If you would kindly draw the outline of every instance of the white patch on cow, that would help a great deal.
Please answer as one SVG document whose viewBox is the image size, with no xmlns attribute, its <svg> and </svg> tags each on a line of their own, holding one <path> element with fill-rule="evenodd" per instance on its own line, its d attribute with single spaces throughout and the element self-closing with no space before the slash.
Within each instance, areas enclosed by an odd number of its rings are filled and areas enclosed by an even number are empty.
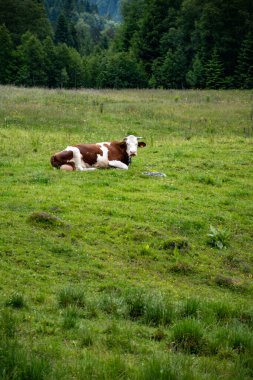
<svg viewBox="0 0 253 380">
<path fill-rule="evenodd" d="M 123 140 L 126 142 L 127 148 L 127 153 L 130 157 L 132 156 L 136 156 L 137 154 L 138 143 L 138 139 L 137 137 L 133 135 L 129 135 Z"/>
<path fill-rule="evenodd" d="M 107 144 L 110 145 L 110 143 L 104 142 L 106 143 L 101 143 L 95 144 L 99 146 L 103 153 L 101 154 L 97 154 L 97 161 L 95 165 L 94 166 L 98 168 L 104 168 L 109 166 L 108 156 L 109 152 L 109 149 L 103 144 Z"/>
<path fill-rule="evenodd" d="M 120 161 L 116 160 L 112 160 L 110 161 L 109 162 L 109 166 L 112 167 L 120 169 L 128 170 L 128 166 Z"/>
<path fill-rule="evenodd" d="M 85 170 L 86 166 L 82 159 L 82 156 L 79 149 L 77 147 L 69 146 L 65 149 L 65 150 L 74 152 L 73 153 L 73 159 L 69 160 L 69 162 L 74 162 L 75 164 L 76 170 L 80 170 L 81 171 Z"/>
</svg>

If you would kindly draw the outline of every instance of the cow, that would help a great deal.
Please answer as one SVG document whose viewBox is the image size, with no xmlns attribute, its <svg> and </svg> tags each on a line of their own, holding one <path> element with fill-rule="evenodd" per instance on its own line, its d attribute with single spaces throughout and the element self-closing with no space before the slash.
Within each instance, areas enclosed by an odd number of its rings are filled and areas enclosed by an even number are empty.
<svg viewBox="0 0 253 380">
<path fill-rule="evenodd" d="M 133 135 L 129 135 L 121 141 L 104 142 L 93 144 L 80 144 L 72 146 L 69 146 L 64 150 L 55 154 L 51 158 L 51 163 L 54 168 L 66 170 L 77 170 L 81 171 L 94 170 L 100 168 L 115 168 L 127 170 L 131 162 L 131 158 L 137 155 L 137 148 L 146 146 L 145 142 L 140 142 L 141 137 L 137 137 Z"/>
</svg>

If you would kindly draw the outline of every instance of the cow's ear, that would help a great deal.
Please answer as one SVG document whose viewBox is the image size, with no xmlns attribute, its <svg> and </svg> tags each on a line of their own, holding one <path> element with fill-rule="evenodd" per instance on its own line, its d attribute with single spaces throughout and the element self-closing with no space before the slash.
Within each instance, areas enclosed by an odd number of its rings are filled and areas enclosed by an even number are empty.
<svg viewBox="0 0 253 380">
<path fill-rule="evenodd" d="M 142 148 L 146 146 L 146 143 L 144 142 L 138 142 L 138 147 L 141 147 Z"/>
<path fill-rule="evenodd" d="M 125 139 L 121 142 L 120 143 L 121 148 L 122 147 L 126 147 L 126 143 Z"/>
</svg>

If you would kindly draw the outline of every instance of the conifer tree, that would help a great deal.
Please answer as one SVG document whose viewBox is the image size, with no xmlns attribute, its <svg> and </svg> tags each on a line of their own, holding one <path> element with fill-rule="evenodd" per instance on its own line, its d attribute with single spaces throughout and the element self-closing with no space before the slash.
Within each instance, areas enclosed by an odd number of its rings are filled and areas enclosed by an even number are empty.
<svg viewBox="0 0 253 380">
<path fill-rule="evenodd" d="M 67 45 L 71 45 L 71 38 L 69 30 L 69 25 L 66 16 L 62 13 L 59 17 L 57 23 L 55 33 L 55 42 L 58 43 L 66 43 Z"/>
<path fill-rule="evenodd" d="M 238 87 L 247 89 L 248 88 L 253 88 L 253 33 L 249 32 L 243 41 L 242 44 L 241 48 L 239 53 L 237 66 L 236 69 L 236 76 L 235 74 L 237 85 Z"/>
<path fill-rule="evenodd" d="M 223 66 L 219 58 L 219 56 L 217 52 L 217 49 L 214 49 L 210 58 L 205 67 L 206 85 L 207 88 L 214 89 L 221 88 L 223 84 L 224 80 L 224 75 Z"/>
<path fill-rule="evenodd" d="M 5 84 L 10 83 L 12 79 L 11 72 L 12 68 L 13 56 L 12 52 L 13 46 L 11 35 L 7 28 L 3 25 L 1 26 L 0 27 L 0 82 L 1 84 Z"/>
<path fill-rule="evenodd" d="M 191 69 L 187 72 L 186 77 L 186 81 L 189 87 L 194 88 L 203 88 L 205 84 L 205 79 L 204 74 L 205 76 L 204 70 L 204 66 L 200 58 L 200 55 L 197 53 L 194 58 L 193 60 Z"/>
</svg>

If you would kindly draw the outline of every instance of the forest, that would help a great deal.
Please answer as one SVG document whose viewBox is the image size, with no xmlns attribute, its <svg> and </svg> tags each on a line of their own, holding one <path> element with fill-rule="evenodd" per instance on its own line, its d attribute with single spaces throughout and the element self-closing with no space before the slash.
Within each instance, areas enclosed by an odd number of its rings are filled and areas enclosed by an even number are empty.
<svg viewBox="0 0 253 380">
<path fill-rule="evenodd" d="M 153 88 L 176 89 L 199 88 L 215 89 L 238 88 L 248 89 L 253 87 L 253 4 L 251 0 L 126 0 L 122 3 L 121 22 L 117 22 L 100 14 L 96 1 L 79 0 L 0 0 L 0 83 L 21 86 L 35 86 L 53 88 Z M 113 2 L 113 9 L 119 6 L 119 2 Z"/>
</svg>

